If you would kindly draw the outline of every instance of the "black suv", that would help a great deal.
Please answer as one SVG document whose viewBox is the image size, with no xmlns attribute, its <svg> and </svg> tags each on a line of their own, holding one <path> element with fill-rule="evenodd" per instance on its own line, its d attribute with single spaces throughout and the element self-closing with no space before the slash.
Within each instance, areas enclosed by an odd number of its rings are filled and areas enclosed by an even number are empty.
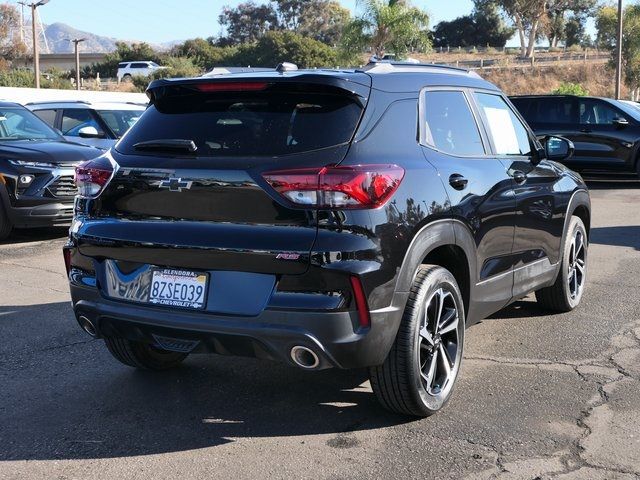
<svg viewBox="0 0 640 480">
<path fill-rule="evenodd" d="M 443 67 L 378 64 L 359 70 L 312 70 L 262 72 L 207 78 L 154 81 L 148 88 L 151 106 L 111 152 L 76 169 L 79 192 L 69 243 L 64 247 L 75 313 L 82 328 L 93 336 L 102 336 L 110 352 L 122 363 L 139 368 L 164 369 L 177 365 L 190 353 L 210 352 L 283 361 L 303 369 L 370 367 L 371 386 L 385 408 L 421 417 L 438 411 L 450 396 L 462 359 L 466 327 L 534 291 L 541 306 L 567 312 L 579 304 L 585 284 L 590 210 L 589 194 L 580 176 L 548 158 L 564 158 L 572 152 L 570 142 L 560 138 L 546 139 L 546 152 L 497 87 L 464 70 Z"/>
<path fill-rule="evenodd" d="M 0 240 L 8 237 L 14 227 L 42 227 L 58 225 L 69 225 L 73 215 L 73 203 L 76 192 L 73 175 L 75 166 L 82 162 L 96 157 L 102 152 L 98 149 L 69 142 L 30 111 L 18 104 L 0 101 Z"/>
<path fill-rule="evenodd" d="M 628 103 L 606 98 L 551 95 L 547 96 L 528 96 L 510 97 L 512 101 L 537 135 L 561 135 L 575 144 L 575 154 L 563 163 L 575 170 L 589 172 L 618 173 L 616 174 L 633 173 L 640 175 L 640 109 Z"/>
</svg>

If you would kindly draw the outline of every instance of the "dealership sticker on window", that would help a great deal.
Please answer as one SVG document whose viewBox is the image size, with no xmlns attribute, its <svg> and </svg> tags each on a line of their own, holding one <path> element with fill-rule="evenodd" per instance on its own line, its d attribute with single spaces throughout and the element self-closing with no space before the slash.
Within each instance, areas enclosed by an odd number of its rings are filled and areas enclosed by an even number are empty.
<svg viewBox="0 0 640 480">
<path fill-rule="evenodd" d="M 520 149 L 517 135 L 508 110 L 488 107 L 484 107 L 484 111 L 490 126 L 490 129 L 497 154 L 505 155 L 516 154 L 520 154 Z"/>
</svg>

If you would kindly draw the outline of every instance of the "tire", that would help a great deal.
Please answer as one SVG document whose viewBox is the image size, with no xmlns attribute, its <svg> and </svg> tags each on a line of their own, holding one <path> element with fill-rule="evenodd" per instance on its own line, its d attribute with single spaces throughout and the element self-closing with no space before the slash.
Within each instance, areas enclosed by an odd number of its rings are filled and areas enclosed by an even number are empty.
<svg viewBox="0 0 640 480">
<path fill-rule="evenodd" d="M 6 213 L 1 201 L 0 202 L 0 241 L 4 240 L 9 237 L 13 229 L 13 226 Z"/>
<path fill-rule="evenodd" d="M 433 265 L 422 265 L 415 277 L 395 341 L 385 361 L 381 366 L 371 367 L 369 372 L 372 389 L 381 405 L 391 411 L 405 415 L 424 417 L 435 413 L 445 406 L 451 395 L 461 365 L 464 342 L 465 315 L 462 297 L 455 278 L 447 269 Z M 444 320 L 438 329 L 435 325 L 439 305 L 443 305 L 440 321 Z"/>
<path fill-rule="evenodd" d="M 587 277 L 588 241 L 585 225 L 579 217 L 573 216 L 570 220 L 566 236 L 560 270 L 554 285 L 539 290 L 535 293 L 538 304 L 545 309 L 557 312 L 569 312 L 576 308 L 579 304 L 583 295 Z"/>
<path fill-rule="evenodd" d="M 110 352 L 117 360 L 126 365 L 140 369 L 160 371 L 170 369 L 179 365 L 183 360 L 187 358 L 188 353 L 173 352 L 159 349 L 149 344 L 133 341 L 117 337 L 105 337 L 104 340 L 107 347 Z"/>
<path fill-rule="evenodd" d="M 131 83 L 133 80 L 131 75 L 129 74 L 125 74 L 122 78 L 122 82 L 129 83 Z"/>
</svg>

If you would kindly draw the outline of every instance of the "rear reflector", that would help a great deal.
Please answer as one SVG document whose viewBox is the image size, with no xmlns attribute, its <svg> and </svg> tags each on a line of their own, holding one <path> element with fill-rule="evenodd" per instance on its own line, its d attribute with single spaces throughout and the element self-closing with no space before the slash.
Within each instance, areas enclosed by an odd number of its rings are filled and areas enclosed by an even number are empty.
<svg viewBox="0 0 640 480">
<path fill-rule="evenodd" d="M 311 168 L 267 172 L 262 175 L 268 183 L 279 193 L 293 203 L 298 205 L 322 208 L 359 209 L 376 208 L 384 205 L 397 189 L 404 176 L 404 169 L 396 165 L 360 165 L 356 166 L 327 166 L 319 169 Z"/>
<path fill-rule="evenodd" d="M 75 170 L 75 183 L 78 190 L 78 194 L 83 197 L 90 198 L 95 198 L 102 192 L 110 180 L 113 173 L 113 168 L 110 162 L 104 157 L 97 157 L 99 158 L 84 162 L 77 166 Z"/>
<path fill-rule="evenodd" d="M 69 248 L 63 248 L 63 256 L 65 264 L 67 275 L 69 274 L 71 267 L 71 249 Z"/>
<path fill-rule="evenodd" d="M 358 313 L 359 325 L 364 328 L 370 327 L 371 324 L 369 310 L 365 293 L 361 282 L 359 278 L 353 275 L 350 279 L 351 284 Z"/>
<path fill-rule="evenodd" d="M 237 91 L 253 91 L 264 90 L 269 84 L 265 82 L 212 82 L 210 83 L 199 83 L 194 85 L 196 89 L 202 92 L 214 92 Z"/>
</svg>

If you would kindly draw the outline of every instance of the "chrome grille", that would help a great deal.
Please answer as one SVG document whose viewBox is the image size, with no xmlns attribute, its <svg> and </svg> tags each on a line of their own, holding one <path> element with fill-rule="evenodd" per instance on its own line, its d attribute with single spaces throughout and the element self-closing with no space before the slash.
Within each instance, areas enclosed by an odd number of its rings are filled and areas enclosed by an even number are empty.
<svg viewBox="0 0 640 480">
<path fill-rule="evenodd" d="M 47 187 L 48 192 L 54 197 L 59 198 L 69 198 L 74 197 L 77 193 L 77 189 L 75 185 L 73 176 L 62 176 L 59 177 Z"/>
</svg>

